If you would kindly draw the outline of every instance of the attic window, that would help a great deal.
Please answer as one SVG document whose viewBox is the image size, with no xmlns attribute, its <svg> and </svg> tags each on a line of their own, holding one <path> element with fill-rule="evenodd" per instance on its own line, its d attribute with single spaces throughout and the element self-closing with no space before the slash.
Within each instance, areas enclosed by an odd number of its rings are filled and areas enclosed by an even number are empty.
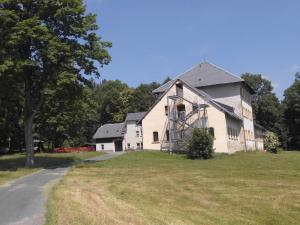
<svg viewBox="0 0 300 225">
<path fill-rule="evenodd" d="M 198 81 L 201 81 L 203 79 L 199 78 Z"/>
<path fill-rule="evenodd" d="M 108 129 L 107 131 L 106 129 L 106 133 L 109 133 Z"/>
</svg>

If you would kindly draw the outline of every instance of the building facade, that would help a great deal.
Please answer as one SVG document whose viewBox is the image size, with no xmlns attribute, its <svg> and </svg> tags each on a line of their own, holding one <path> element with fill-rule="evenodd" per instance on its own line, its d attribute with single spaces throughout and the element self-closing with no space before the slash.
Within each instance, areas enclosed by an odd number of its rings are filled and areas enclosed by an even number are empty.
<svg viewBox="0 0 300 225">
<path fill-rule="evenodd" d="M 237 151 L 263 149 L 263 142 L 257 140 L 255 134 L 253 116 L 251 102 L 251 95 L 253 91 L 242 79 L 210 63 L 205 62 L 196 66 L 153 91 L 153 93 L 157 96 L 157 100 L 153 107 L 147 112 L 141 122 L 143 130 L 143 141 L 145 149 L 168 150 L 176 150 L 181 148 L 180 142 L 187 138 L 191 133 L 193 129 L 198 127 L 206 128 L 211 132 L 214 137 L 214 146 L 215 152 L 233 153 Z"/>
<path fill-rule="evenodd" d="M 247 85 L 243 79 L 228 72 L 210 63 L 204 62 L 194 67 L 170 81 L 161 86 L 153 91 L 153 95 L 156 96 L 156 102 L 147 112 L 133 113 L 128 113 L 124 123 L 103 125 L 99 128 L 94 136 L 97 144 L 97 150 L 132 150 L 141 149 L 175 151 L 180 151 L 183 147 L 185 140 L 191 136 L 193 129 L 198 128 L 206 128 L 214 138 L 214 146 L 215 152 L 224 153 L 233 153 L 237 151 L 242 151 L 263 150 L 263 138 L 264 128 L 254 123 L 251 101 L 251 97 L 253 90 Z"/>
</svg>

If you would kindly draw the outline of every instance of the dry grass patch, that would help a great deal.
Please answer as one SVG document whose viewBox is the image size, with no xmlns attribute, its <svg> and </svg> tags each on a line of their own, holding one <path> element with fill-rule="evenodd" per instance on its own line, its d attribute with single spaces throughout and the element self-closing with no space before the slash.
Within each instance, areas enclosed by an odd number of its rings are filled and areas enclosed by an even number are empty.
<svg viewBox="0 0 300 225">
<path fill-rule="evenodd" d="M 108 161 L 85 165 L 80 165 L 69 173 L 53 192 L 48 205 L 47 225 L 96 224 L 202 224 L 208 225 L 213 224 L 250 224 L 299 224 L 300 218 L 300 152 L 289 152 L 276 155 L 261 153 L 239 153 L 231 156 L 219 155 L 215 159 L 204 161 L 196 160 L 192 161 L 186 159 L 182 156 L 165 154 L 160 152 L 133 152 Z"/>
</svg>

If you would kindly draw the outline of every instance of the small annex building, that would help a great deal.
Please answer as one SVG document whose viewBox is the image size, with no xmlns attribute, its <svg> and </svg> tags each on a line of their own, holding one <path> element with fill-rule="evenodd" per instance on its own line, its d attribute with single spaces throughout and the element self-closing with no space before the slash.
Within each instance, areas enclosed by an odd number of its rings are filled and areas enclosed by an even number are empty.
<svg viewBox="0 0 300 225">
<path fill-rule="evenodd" d="M 136 113 L 128 113 L 124 122 L 123 123 L 119 123 L 105 124 L 99 127 L 93 137 L 96 143 L 96 151 L 114 151 L 134 150 L 143 149 L 143 137 L 142 126 L 137 123 L 145 116 L 146 112 L 138 112 Z"/>
<path fill-rule="evenodd" d="M 125 123 L 115 123 L 113 124 L 105 124 L 99 127 L 93 137 L 96 143 L 96 151 L 115 151 L 113 152 L 119 151 L 123 151 L 124 149 L 124 139 Z"/>
</svg>

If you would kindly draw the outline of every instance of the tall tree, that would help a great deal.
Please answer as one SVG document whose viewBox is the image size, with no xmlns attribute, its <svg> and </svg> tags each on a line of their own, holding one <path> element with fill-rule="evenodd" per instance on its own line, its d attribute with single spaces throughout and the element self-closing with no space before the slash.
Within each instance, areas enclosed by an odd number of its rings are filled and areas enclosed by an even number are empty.
<svg viewBox="0 0 300 225">
<path fill-rule="evenodd" d="M 286 124 L 288 130 L 288 134 L 289 138 L 288 143 L 290 148 L 300 149 L 300 73 L 298 72 L 295 76 L 295 80 L 293 84 L 287 89 L 285 90 L 284 95 L 283 106 L 284 104 L 284 120 Z"/>
<path fill-rule="evenodd" d="M 153 83 L 145 84 L 140 84 L 134 91 L 132 100 L 130 106 L 130 112 L 138 112 L 145 111 L 149 110 L 149 109 L 155 101 L 155 98 L 153 94 L 152 95 L 152 91 L 160 86 L 160 84 L 155 82 L 151 82 Z"/>
<path fill-rule="evenodd" d="M 273 91 L 273 87 L 271 81 L 267 80 L 268 79 L 263 78 L 261 74 L 253 74 L 247 73 L 242 75 L 242 77 L 250 87 L 254 90 L 255 94 L 253 95 L 252 102 L 254 116 L 257 122 L 263 126 L 267 129 L 274 132 L 279 133 L 280 126 L 280 120 L 282 113 L 280 102 Z"/>
<path fill-rule="evenodd" d="M 118 80 L 103 80 L 100 84 L 96 85 L 94 94 L 97 107 L 98 119 L 98 124 L 106 123 L 121 122 L 125 119 L 127 113 L 128 113 L 131 100 L 133 92 L 133 89 L 129 88 L 128 85 Z"/>
<path fill-rule="evenodd" d="M 42 1 L 36 0 L 26 0 L 22 1 L 10 0 L 1 0 L 0 6 L 0 76 L 12 76 L 14 81 L 21 84 L 23 87 L 21 91 L 24 98 L 24 128 L 26 149 L 27 153 L 26 162 L 26 166 L 30 167 L 34 165 L 33 137 L 32 139 L 34 118 L 44 101 L 44 93 L 46 88 L 56 83 L 58 76 L 62 73 L 70 73 L 76 75 L 77 82 L 85 82 L 85 78 L 82 74 L 100 76 L 95 63 L 96 62 L 102 66 L 110 63 L 110 57 L 105 48 L 112 46 L 110 42 L 102 42 L 95 32 L 99 28 L 96 24 L 96 15 L 92 14 L 86 14 L 86 12 L 83 0 L 71 0 L 67 1 L 63 0 L 46 0 Z"/>
</svg>

